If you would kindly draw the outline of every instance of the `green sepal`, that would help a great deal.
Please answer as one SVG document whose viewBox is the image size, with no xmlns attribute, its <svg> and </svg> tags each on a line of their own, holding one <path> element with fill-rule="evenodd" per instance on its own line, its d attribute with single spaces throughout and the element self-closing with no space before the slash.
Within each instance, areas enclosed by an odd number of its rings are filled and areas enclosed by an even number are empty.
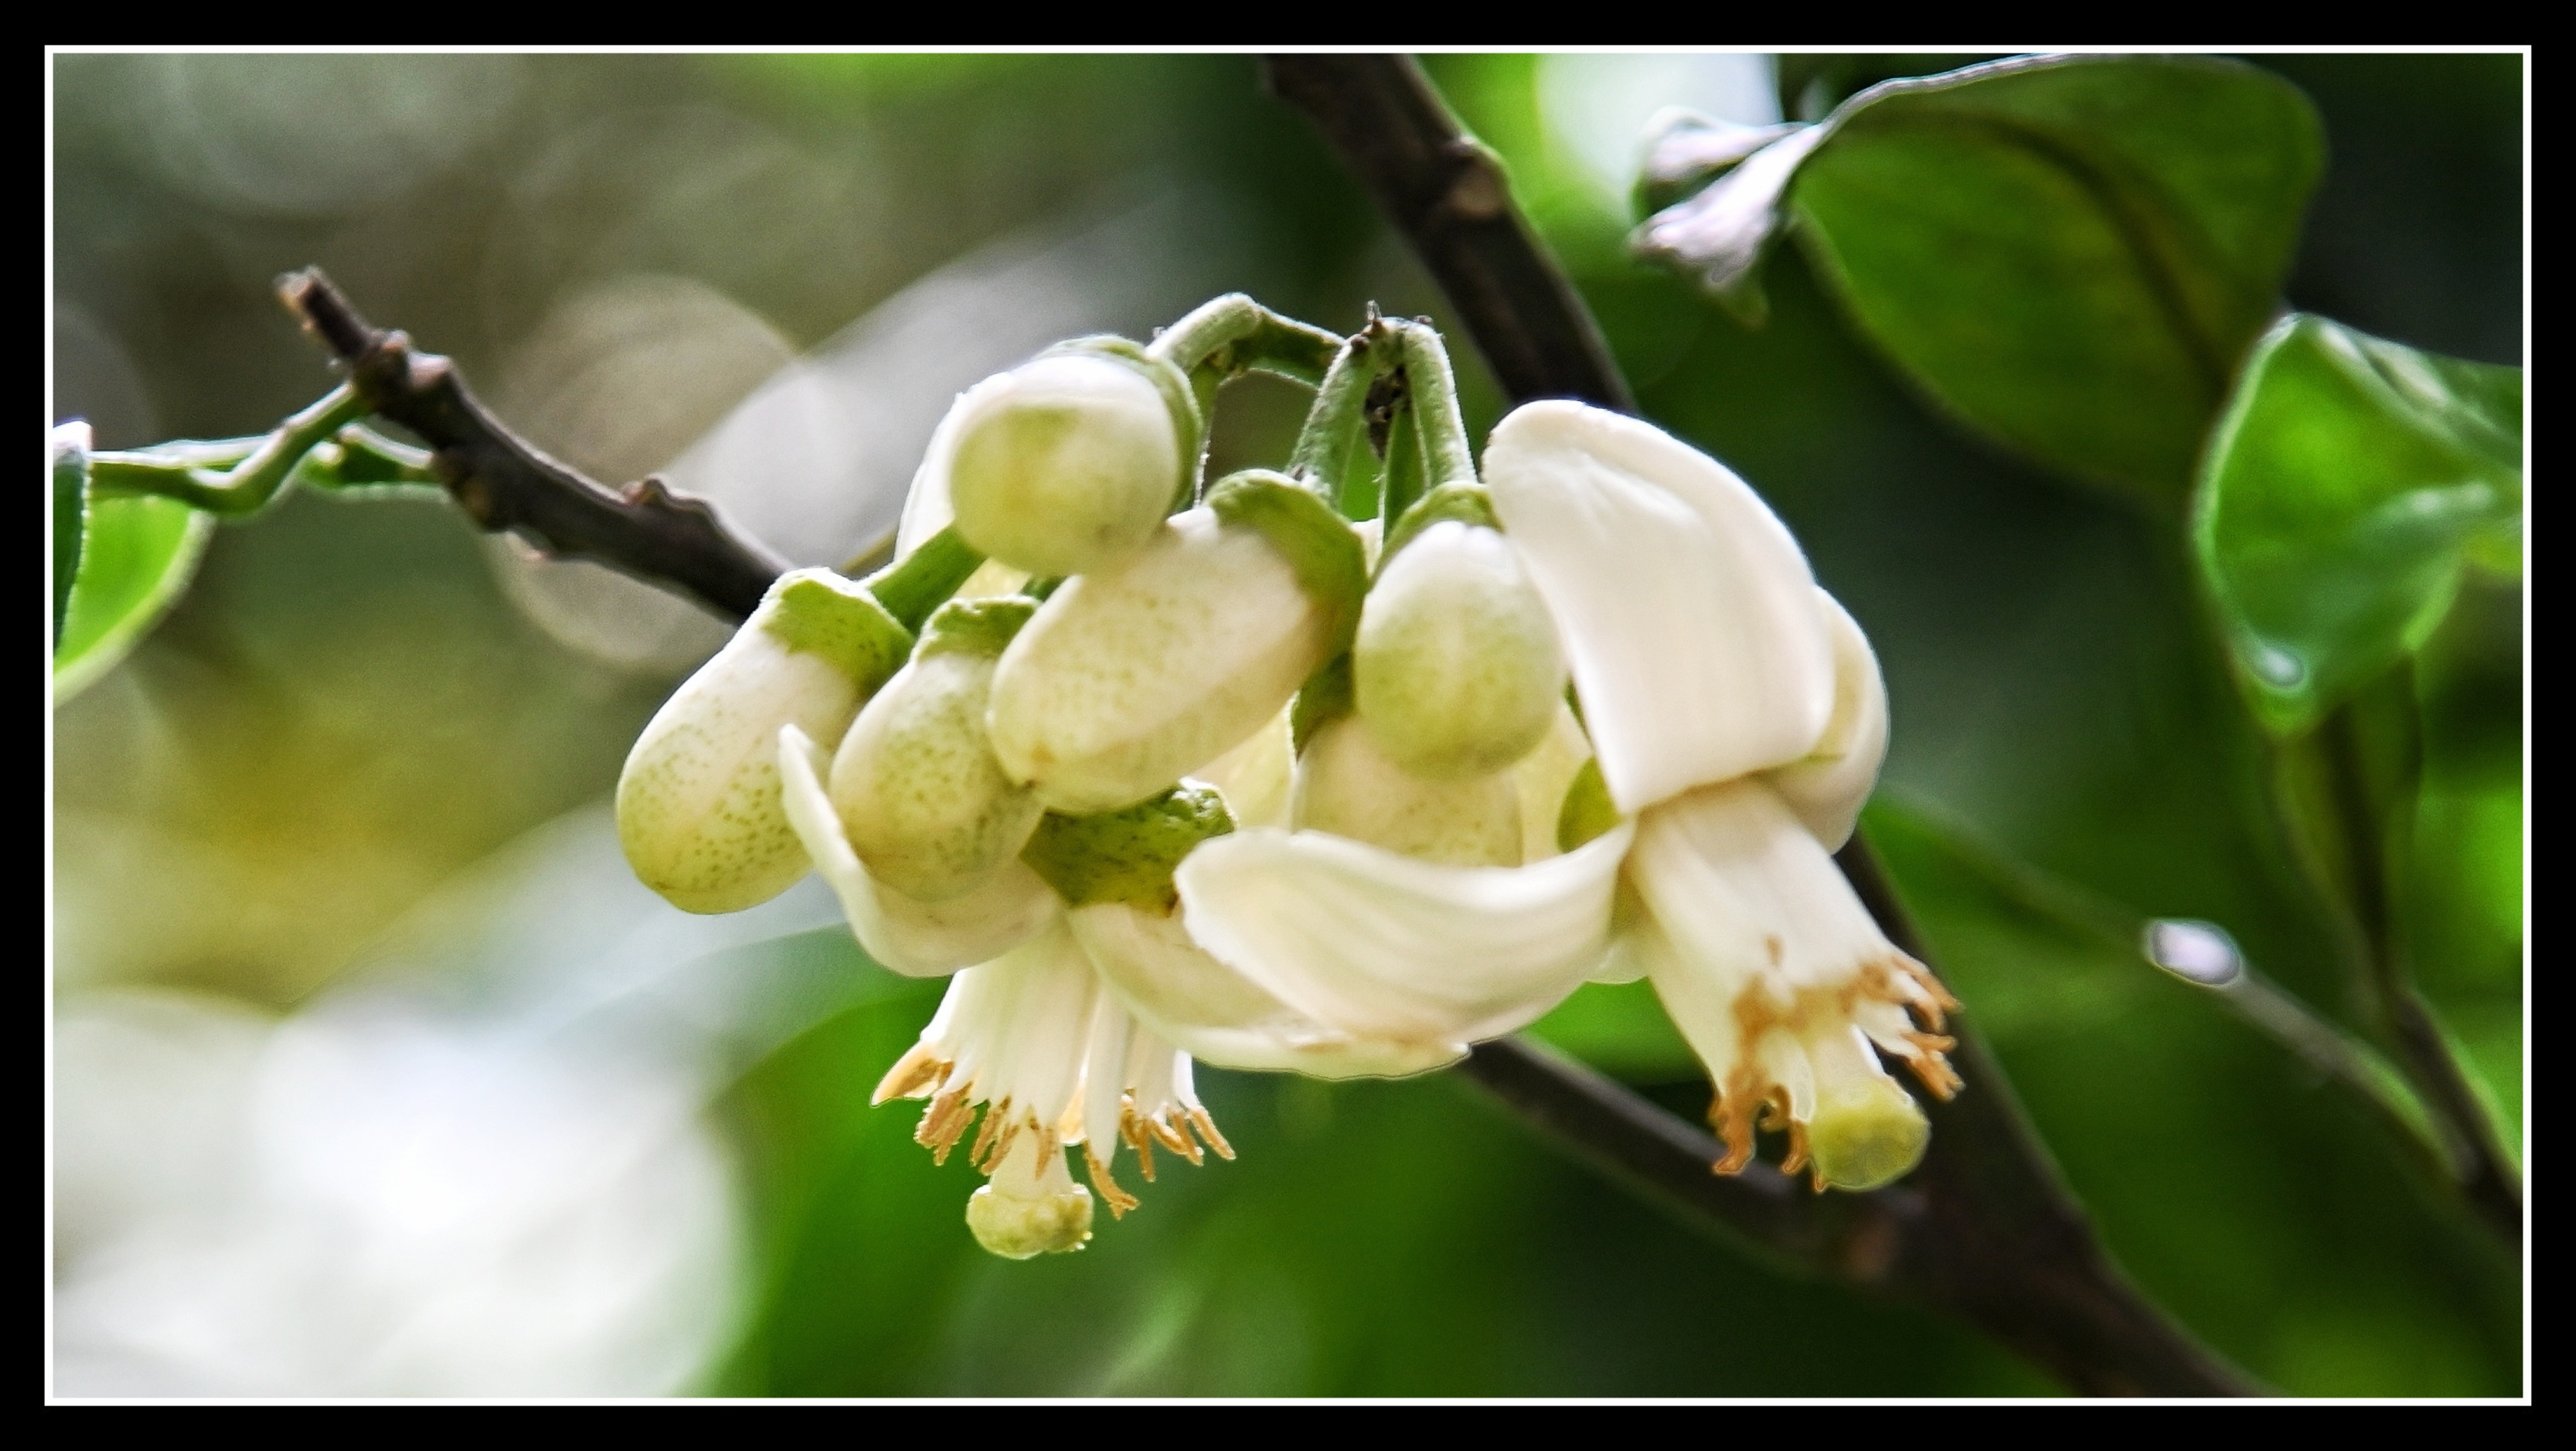
<svg viewBox="0 0 2576 1451">
<path fill-rule="evenodd" d="M 951 600 L 930 617 L 921 636 L 917 654 L 922 657 L 947 653 L 962 653 L 997 658 L 1036 611 L 1038 601 L 1020 596 L 1004 596 L 967 600 Z"/>
<path fill-rule="evenodd" d="M 1193 502 L 1206 431 L 1206 418 L 1187 373 L 1177 364 L 1153 355 L 1144 347 L 1128 339 L 1112 335 L 1093 335 L 1057 343 L 1038 356 L 1084 355 L 1109 359 L 1135 368 L 1154 384 L 1167 405 L 1180 446 L 1178 478 L 1170 509 L 1177 512 Z"/>
<path fill-rule="evenodd" d="M 1614 829 L 1622 818 L 1608 791 L 1596 756 L 1585 761 L 1570 783 L 1562 804 L 1557 825 L 1557 843 L 1561 851 L 1571 852 Z"/>
<path fill-rule="evenodd" d="M 1047 812 L 1021 855 L 1023 860 L 1073 908 L 1103 903 L 1122 903 L 1157 912 L 1169 912 L 1178 903 L 1172 877 L 1178 865 L 1197 844 L 1236 829 L 1221 795 L 1214 787 L 1184 782 L 1138 805 L 1111 812 L 1078 817 Z"/>
<path fill-rule="evenodd" d="M 1488 490 L 1480 484 L 1448 483 L 1433 490 L 1404 512 L 1381 547 L 1376 575 L 1382 578 L 1392 560 L 1406 545 L 1435 522 L 1454 521 L 1501 531 L 1501 525 L 1494 511 Z"/>
<path fill-rule="evenodd" d="M 1291 713 L 1292 749 L 1301 756 L 1314 733 L 1333 721 L 1349 714 L 1355 709 L 1355 679 L 1352 655 L 1346 651 L 1335 656 L 1308 680 L 1296 696 Z"/>
<path fill-rule="evenodd" d="M 1270 470 L 1249 470 L 1230 475 L 1211 488 L 1206 503 L 1224 525 L 1257 529 L 1288 562 L 1308 596 L 1331 613 L 1328 650 L 1333 655 L 1347 651 L 1355 636 L 1368 579 L 1366 557 L 1358 535 L 1332 506 L 1288 476 Z"/>
<path fill-rule="evenodd" d="M 54 437 L 50 472 L 52 496 L 53 640 L 58 648 L 83 551 L 89 474 L 89 450 L 86 444 L 86 425 L 75 427 L 78 439 L 68 439 L 59 428 Z"/>
<path fill-rule="evenodd" d="M 913 649 L 913 635 L 864 587 L 823 568 L 793 571 L 774 582 L 746 627 L 758 625 L 791 650 L 818 655 L 843 669 L 865 694 L 872 694 L 903 665 Z"/>
</svg>

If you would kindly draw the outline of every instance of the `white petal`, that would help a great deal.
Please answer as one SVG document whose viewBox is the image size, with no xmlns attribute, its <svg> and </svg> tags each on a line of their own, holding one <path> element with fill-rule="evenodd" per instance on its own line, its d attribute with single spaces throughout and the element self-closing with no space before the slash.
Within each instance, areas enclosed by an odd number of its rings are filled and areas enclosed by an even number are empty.
<svg viewBox="0 0 2576 1451">
<path fill-rule="evenodd" d="M 1153 913 L 1124 903 L 1100 903 L 1075 909 L 1068 915 L 1075 937 L 1085 946 L 1109 990 L 1141 1023 L 1188 1055 L 1222 1067 L 1258 1071 L 1291 1071 L 1318 1078 L 1401 1077 L 1444 1066 L 1464 1056 L 1467 1045 L 1362 1039 L 1324 1027 L 1207 954 L 1190 936 L 1180 914 Z"/>
<path fill-rule="evenodd" d="M 1555 617 L 1612 799 L 1628 813 L 1700 784 L 1721 781 L 1804 757 L 1824 730 L 1833 705 L 1834 658 L 1804 556 L 1782 523 L 1749 487 L 1718 462 L 1646 423 L 1560 399 L 1523 405 L 1495 429 L 1483 465 L 1495 506 Z"/>
<path fill-rule="evenodd" d="M 962 896 L 936 903 L 923 903 L 879 886 L 868 874 L 848 843 L 821 780 L 830 760 L 805 733 L 792 725 L 781 729 L 778 746 L 779 773 L 787 818 L 816 867 L 838 895 L 855 937 L 874 960 L 894 971 L 913 976 L 937 976 L 998 957 L 1045 926 L 1061 905 L 1050 888 L 1023 863 L 1014 858 Z"/>
<path fill-rule="evenodd" d="M 1859 978 L 1867 964 L 1902 957 L 1875 925 L 1823 847 L 1777 794 L 1756 779 L 1700 789 L 1660 805 L 1641 815 L 1627 871 L 1645 906 L 1677 954 L 1733 981 L 1757 975 L 1779 984 L 1783 994 L 1809 988 L 1832 988 Z"/>
<path fill-rule="evenodd" d="M 951 1065 L 940 1092 L 952 1092 L 971 1083 L 973 1101 L 1013 1104 L 1012 1120 L 1030 1120 L 1067 1138 L 1079 1135 L 1079 1094 L 1098 992 L 1097 974 L 1060 919 L 1002 956 L 957 974 L 922 1043 Z"/>
<path fill-rule="evenodd" d="M 1304 1014 L 1354 1036 L 1439 1046 L 1470 1042 L 1512 1031 L 1546 1012 L 1583 981 L 1605 952 L 1618 863 L 1634 831 L 1625 824 L 1576 852 L 1520 868 L 1466 868 L 1423 862 L 1321 832 L 1241 832 L 1204 843 L 1184 860 L 1175 877 L 1191 933 L 1211 954 Z"/>
<path fill-rule="evenodd" d="M 1820 589 L 1816 593 L 1832 634 L 1836 672 L 1834 711 L 1822 736 L 1806 758 L 1764 773 L 1764 779 L 1793 809 L 1828 851 L 1838 850 L 1849 840 L 1861 809 L 1874 787 L 1885 755 L 1889 732 L 1887 697 L 1879 666 L 1864 633 L 1837 601 Z"/>
</svg>

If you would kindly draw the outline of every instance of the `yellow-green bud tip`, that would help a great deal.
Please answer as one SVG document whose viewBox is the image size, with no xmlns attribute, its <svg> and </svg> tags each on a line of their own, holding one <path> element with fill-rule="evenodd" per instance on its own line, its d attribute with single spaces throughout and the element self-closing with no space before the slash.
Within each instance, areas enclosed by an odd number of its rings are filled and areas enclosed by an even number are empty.
<svg viewBox="0 0 2576 1451">
<path fill-rule="evenodd" d="M 1816 1172 L 1829 1186 L 1854 1191 L 1873 1190 L 1903 1177 L 1919 1163 L 1928 1145 L 1929 1122 L 1916 1102 L 1892 1080 L 1880 1079 L 1856 1096 L 1823 1104 L 1807 1127 L 1808 1147 Z"/>
<path fill-rule="evenodd" d="M 998 1194 L 992 1184 L 978 1187 L 967 1203 L 966 1221 L 977 1242 L 988 1252 L 1007 1259 L 1024 1260 L 1041 1254 L 1071 1252 L 1083 1248 L 1091 1236 L 1092 1196 L 1079 1184 L 1030 1197 Z"/>
</svg>

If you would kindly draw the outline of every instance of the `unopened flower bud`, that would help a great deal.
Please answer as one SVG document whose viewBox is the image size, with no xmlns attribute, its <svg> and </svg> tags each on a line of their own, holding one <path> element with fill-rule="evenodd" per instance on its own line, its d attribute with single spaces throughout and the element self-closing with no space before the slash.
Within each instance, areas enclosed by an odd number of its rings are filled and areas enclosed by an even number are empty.
<svg viewBox="0 0 2576 1451">
<path fill-rule="evenodd" d="M 833 759 L 828 790 L 848 840 L 872 877 L 885 886 L 924 902 L 943 902 L 974 890 L 1021 850 L 1043 811 L 1033 792 L 1008 777 L 992 751 L 984 723 L 995 660 L 1037 607 L 1030 599 L 1005 597 L 948 603 L 930 618 L 916 654 L 858 714 Z"/>
<path fill-rule="evenodd" d="M 638 738 L 624 766 L 616 796 L 621 845 L 638 878 L 683 910 L 705 913 L 735 912 L 775 897 L 807 872 L 810 863 L 781 806 L 776 743 L 782 726 L 792 724 L 817 739 L 838 740 L 863 702 L 902 665 L 911 637 L 865 590 L 825 569 L 806 569 L 782 575 L 735 637 L 672 695 Z"/>
<path fill-rule="evenodd" d="M 986 1185 L 977 1189 L 968 1201 L 965 1219 L 981 1247 L 1000 1257 L 1016 1260 L 1082 1249 L 1091 1236 L 1092 1195 L 1073 1181 L 1052 1135 L 1024 1131 L 1016 1137 Z"/>
<path fill-rule="evenodd" d="M 1419 859 L 1459 866 L 1519 866 L 1523 855 L 1520 791 L 1508 772 L 1435 782 L 1415 776 L 1390 759 L 1361 720 L 1347 716 L 1316 727 L 1297 766 L 1291 819 L 1297 828 L 1331 832 Z"/>
<path fill-rule="evenodd" d="M 1365 578 L 1359 539 L 1329 507 L 1284 476 L 1250 472 L 1229 478 L 1210 493 L 1209 504 L 1166 521 L 1138 554 L 1108 569 L 1072 579 L 1052 596 L 1005 652 L 994 674 L 988 720 L 995 752 L 1013 779 L 1032 784 L 1048 809 L 1078 815 L 1115 810 L 1149 798 L 1269 724 L 1307 676 L 1348 644 Z"/>
<path fill-rule="evenodd" d="M 1565 669 L 1547 610 L 1511 544 L 1493 527 L 1447 517 L 1400 538 L 1367 599 L 1353 650 L 1358 713 L 1389 757 L 1417 776 L 1439 779 L 1477 777 L 1504 770 L 1546 737 L 1564 695 Z M 1452 486 L 1440 494 L 1472 492 Z"/>
<path fill-rule="evenodd" d="M 1141 548 L 1176 502 L 1194 471 L 1202 432 L 1196 406 L 1180 370 L 1119 339 L 1071 343 L 976 386 L 955 403 L 947 491 L 961 537 L 996 560 L 1038 575 L 1074 575 L 1104 568 Z"/>
</svg>

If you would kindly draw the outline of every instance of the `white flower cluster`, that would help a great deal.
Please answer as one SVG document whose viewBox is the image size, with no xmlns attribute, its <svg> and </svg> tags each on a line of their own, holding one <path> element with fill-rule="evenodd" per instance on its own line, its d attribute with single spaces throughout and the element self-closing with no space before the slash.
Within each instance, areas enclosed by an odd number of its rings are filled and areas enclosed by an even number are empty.
<svg viewBox="0 0 2576 1451">
<path fill-rule="evenodd" d="M 1062 348 L 959 396 L 912 486 L 893 567 L 864 586 L 815 569 L 784 576 L 734 641 L 676 693 L 635 745 L 618 796 L 627 855 L 644 881 L 692 911 L 737 911 L 818 869 L 838 891 L 861 946 L 898 973 L 954 976 L 940 1010 L 876 1095 L 929 1099 L 917 1138 L 943 1159 L 983 1114 L 968 1153 L 990 1179 L 967 1207 L 978 1241 L 1011 1258 L 1081 1246 L 1094 1195 L 1071 1180 L 1062 1149 L 1079 1145 L 1093 1190 L 1118 1214 L 1137 1203 L 1113 1174 L 1121 1144 L 1151 1179 L 1156 1145 L 1192 1161 L 1233 1154 L 1191 1086 L 1193 1061 L 1336 1078 L 1417 1074 L 1536 1019 L 1585 982 L 1648 978 L 1711 1073 L 1727 1173 L 1751 1160 L 1757 1125 L 1782 1131 L 1819 1188 L 1883 1185 L 1918 1162 L 1929 1127 L 1878 1055 L 1903 1059 L 1936 1094 L 1955 1086 L 1938 1032 L 1948 995 L 1877 930 L 1832 863 L 1874 781 L 1887 738 L 1886 698 L 1867 640 L 1818 586 L 1788 530 L 1731 471 L 1646 423 L 1568 401 L 1523 405 L 1493 431 L 1477 479 L 1462 440 L 1397 520 L 1350 522 L 1310 479 L 1256 469 L 1197 488 L 1204 420 L 1184 369 L 1133 344 L 1092 340 Z M 956 595 L 910 630 L 888 601 L 940 574 Z"/>
</svg>

